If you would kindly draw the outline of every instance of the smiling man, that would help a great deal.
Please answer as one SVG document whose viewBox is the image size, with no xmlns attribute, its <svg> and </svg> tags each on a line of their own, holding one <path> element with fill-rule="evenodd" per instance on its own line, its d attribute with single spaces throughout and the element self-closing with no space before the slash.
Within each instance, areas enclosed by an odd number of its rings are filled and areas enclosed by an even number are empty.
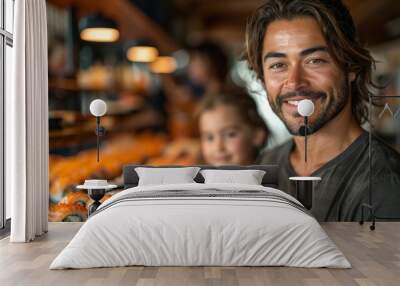
<svg viewBox="0 0 400 286">
<path fill-rule="evenodd" d="M 323 180 L 315 185 L 312 213 L 319 221 L 349 221 L 358 220 L 361 215 L 361 204 L 367 202 L 369 176 L 368 133 L 360 127 L 368 118 L 367 104 L 370 92 L 374 86 L 371 80 L 371 73 L 374 66 L 374 61 L 370 54 L 358 41 L 354 24 L 349 12 L 340 0 L 270 0 L 260 7 L 249 20 L 246 33 L 247 57 L 249 64 L 263 83 L 272 109 L 280 118 L 294 137 L 288 142 L 273 150 L 265 151 L 258 162 L 265 164 L 275 163 L 280 165 L 279 188 L 293 194 L 295 186 L 287 179 L 292 176 L 320 176 Z M 400 218 L 400 154 L 374 137 L 372 143 L 372 180 L 373 200 L 377 217 L 386 219 L 393 218 Z M 304 118 L 297 113 L 298 102 L 303 99 L 311 99 L 315 106 L 315 111 L 309 119 L 308 158 L 306 163 L 304 159 L 304 138 L 299 130 L 304 124 Z"/>
</svg>

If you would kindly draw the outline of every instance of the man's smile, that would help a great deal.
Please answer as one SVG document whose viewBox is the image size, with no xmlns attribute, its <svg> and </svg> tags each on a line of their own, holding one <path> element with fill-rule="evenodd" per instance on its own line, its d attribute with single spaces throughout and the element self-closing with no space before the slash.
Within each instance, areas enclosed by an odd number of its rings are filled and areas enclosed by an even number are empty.
<svg viewBox="0 0 400 286">
<path fill-rule="evenodd" d="M 300 101 L 305 99 L 309 99 L 313 102 L 315 106 L 320 105 L 321 101 L 325 99 L 326 95 L 322 93 L 318 93 L 318 94 L 312 96 L 306 95 L 308 96 L 295 96 L 287 98 L 281 101 L 281 105 L 280 107 L 282 112 L 284 111 L 289 113 L 290 114 L 297 115 L 297 107 Z"/>
</svg>

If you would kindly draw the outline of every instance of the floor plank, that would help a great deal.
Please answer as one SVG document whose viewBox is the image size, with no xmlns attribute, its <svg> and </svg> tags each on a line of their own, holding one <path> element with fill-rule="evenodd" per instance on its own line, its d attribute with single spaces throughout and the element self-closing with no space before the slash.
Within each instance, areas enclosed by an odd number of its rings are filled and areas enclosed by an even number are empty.
<svg viewBox="0 0 400 286">
<path fill-rule="evenodd" d="M 31 243 L 10 243 L 8 238 L 0 240 L 0 285 L 4 286 L 25 285 L 48 285 L 67 286 L 82 285 L 86 286 L 95 285 L 175 286 L 187 285 L 200 286 L 214 286 L 218 285 L 237 286 L 300 285 L 310 286 L 329 285 L 383 285 L 387 286 L 398 285 L 398 275 L 400 271 L 400 222 L 379 222 L 375 231 L 370 231 L 367 225 L 361 226 L 356 223 L 327 223 L 321 224 L 331 238 L 344 253 L 352 264 L 353 269 L 315 269 L 280 267 L 145 267 L 141 266 L 77 270 L 64 270 L 50 271 L 48 268 L 51 262 L 66 245 L 80 228 L 83 223 L 50 223 L 48 233 Z"/>
</svg>

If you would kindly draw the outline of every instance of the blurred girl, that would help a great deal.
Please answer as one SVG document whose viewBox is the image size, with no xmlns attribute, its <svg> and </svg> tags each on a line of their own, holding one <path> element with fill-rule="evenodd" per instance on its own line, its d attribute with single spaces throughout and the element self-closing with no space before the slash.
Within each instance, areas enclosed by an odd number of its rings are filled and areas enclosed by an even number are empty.
<svg viewBox="0 0 400 286">
<path fill-rule="evenodd" d="M 198 112 L 199 128 L 201 139 L 201 147 L 203 160 L 207 164 L 218 166 L 221 165 L 244 165 L 255 164 L 257 156 L 261 148 L 265 145 L 269 132 L 267 126 L 258 112 L 256 104 L 252 98 L 245 92 L 237 89 L 211 94 L 204 98 L 200 105 Z"/>
</svg>

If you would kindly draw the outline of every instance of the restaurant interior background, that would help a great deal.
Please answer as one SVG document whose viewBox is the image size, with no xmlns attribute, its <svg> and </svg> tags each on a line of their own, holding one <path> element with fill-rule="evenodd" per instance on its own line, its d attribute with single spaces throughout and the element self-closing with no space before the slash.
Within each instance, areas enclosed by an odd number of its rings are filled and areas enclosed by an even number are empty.
<svg viewBox="0 0 400 286">
<path fill-rule="evenodd" d="M 196 121 L 193 115 L 204 90 L 188 79 L 188 67 L 196 61 L 194 51 L 206 43 L 217 43 L 229 57 L 229 73 L 228 80 L 237 85 L 247 88 L 256 101 L 260 112 L 273 133 L 267 149 L 288 139 L 289 135 L 283 125 L 271 111 L 262 88 L 241 59 L 244 48 L 244 35 L 246 19 L 263 1 L 253 0 L 95 0 L 48 0 L 49 94 L 50 198 L 49 221 L 81 221 L 87 218 L 86 204 L 90 203 L 86 193 L 74 188 L 88 178 L 103 178 L 121 184 L 122 165 L 129 163 L 156 165 L 190 165 L 200 163 L 200 148 Z M 379 62 L 374 77 L 377 82 L 387 86 L 380 95 L 400 95 L 400 0 L 346 0 L 358 28 L 361 38 Z M 374 109 L 374 131 L 400 151 L 400 99 L 388 98 L 385 105 Z M 104 100 L 108 107 L 107 114 L 101 118 L 101 124 L 107 129 L 101 143 L 100 161 L 96 162 L 96 138 L 95 129 L 96 119 L 89 113 L 89 103 L 96 98 Z M 88 41 L 82 30 L 98 25 L 116 28 L 107 41 L 99 42 Z M 138 50 L 144 46 L 153 48 Z M 216 66 L 224 64 L 216 61 Z"/>
</svg>

